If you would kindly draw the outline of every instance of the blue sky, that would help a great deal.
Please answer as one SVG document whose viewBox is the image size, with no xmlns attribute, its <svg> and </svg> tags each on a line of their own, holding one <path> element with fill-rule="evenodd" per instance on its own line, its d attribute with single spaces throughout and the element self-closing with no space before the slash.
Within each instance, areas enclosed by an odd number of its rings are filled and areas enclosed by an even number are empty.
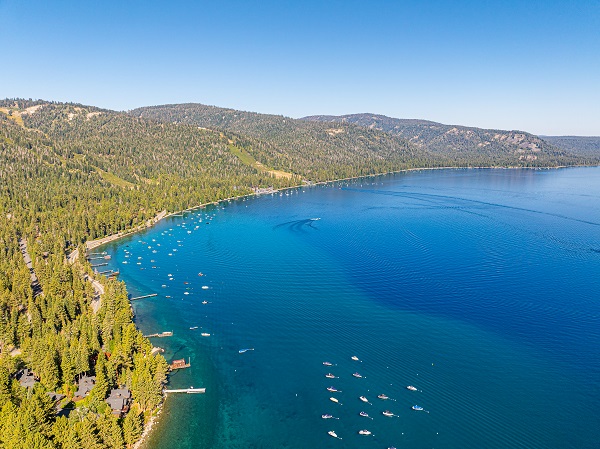
<svg viewBox="0 0 600 449">
<path fill-rule="evenodd" d="M 20 97 L 79 102 L 120 110 L 155 104 L 193 102 L 296 117 L 315 114 L 379 113 L 399 118 L 422 118 L 446 123 L 505 129 L 520 129 L 539 134 L 600 135 L 600 1 L 412 1 L 217 1 L 52 1 L 0 0 L 0 97 Z"/>
</svg>

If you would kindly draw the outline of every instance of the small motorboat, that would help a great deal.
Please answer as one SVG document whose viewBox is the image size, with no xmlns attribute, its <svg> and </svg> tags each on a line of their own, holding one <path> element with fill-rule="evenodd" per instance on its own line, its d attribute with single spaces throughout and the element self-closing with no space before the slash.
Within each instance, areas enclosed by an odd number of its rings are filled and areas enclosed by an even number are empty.
<svg viewBox="0 0 600 449">
<path fill-rule="evenodd" d="M 322 417 L 324 419 L 338 419 L 340 418 L 335 418 L 335 417 L 329 414 L 323 414 Z"/>
<path fill-rule="evenodd" d="M 413 410 L 418 411 L 423 411 L 427 413 L 428 413 L 430 412 L 426 410 L 425 411 L 423 407 L 416 405 L 415 405 L 411 407 Z"/>
<path fill-rule="evenodd" d="M 243 349 L 240 349 L 239 352 L 241 354 L 249 351 L 253 351 L 255 349 L 253 348 L 247 348 Z"/>
<path fill-rule="evenodd" d="M 205 275 L 201 272 L 199 272 L 198 275 L 199 276 L 201 277 Z"/>
<path fill-rule="evenodd" d="M 363 376 L 356 372 L 352 374 L 352 376 L 358 378 L 362 378 Z"/>
<path fill-rule="evenodd" d="M 201 336 L 205 337 L 209 337 L 210 335 L 210 333 L 201 333 Z"/>
<path fill-rule="evenodd" d="M 204 305 L 209 303 L 207 302 L 209 301 L 204 300 L 203 302 L 202 300 L 202 304 L 204 304 Z"/>
<path fill-rule="evenodd" d="M 380 394 L 379 396 L 378 394 L 378 398 L 383 400 L 387 400 L 390 398 L 384 394 Z"/>
<path fill-rule="evenodd" d="M 370 404 L 371 404 L 365 396 L 360 396 L 359 399 L 363 402 Z"/>
<path fill-rule="evenodd" d="M 352 356 L 351 359 L 355 361 L 359 361 L 359 358 L 356 356 Z"/>
<path fill-rule="evenodd" d="M 328 431 L 328 434 L 333 437 L 339 439 L 343 439 L 339 437 L 338 437 L 335 431 L 331 430 L 332 431 Z"/>
<path fill-rule="evenodd" d="M 411 385 L 410 385 L 406 387 L 408 390 L 413 391 L 418 391 L 417 388 Z"/>
<path fill-rule="evenodd" d="M 373 418 L 369 416 L 366 412 L 362 411 L 358 413 L 360 414 L 359 415 L 363 417 L 367 417 L 368 418 L 373 419 Z"/>
<path fill-rule="evenodd" d="M 334 365 L 330 362 L 327 361 L 322 363 L 324 366 L 332 366 Z"/>
<path fill-rule="evenodd" d="M 383 415 L 387 417 L 391 417 L 398 416 L 396 415 L 390 411 L 388 410 L 386 410 L 382 412 Z"/>
<path fill-rule="evenodd" d="M 369 431 L 365 429 L 364 430 L 360 430 L 359 429 L 358 434 L 363 435 L 371 435 L 373 434 Z"/>
<path fill-rule="evenodd" d="M 336 376 L 331 373 L 328 373 L 324 376 L 327 378 L 332 378 L 330 379 L 337 378 Z"/>
<path fill-rule="evenodd" d="M 328 398 L 331 399 L 329 400 L 336 403 L 340 403 L 338 404 L 342 405 L 337 398 L 333 397 Z"/>
<path fill-rule="evenodd" d="M 207 286 L 202 286 L 201 288 L 205 290 L 210 288 Z"/>
<path fill-rule="evenodd" d="M 190 327 L 190 330 L 193 330 L 198 329 L 198 326 L 194 326 Z"/>
<path fill-rule="evenodd" d="M 341 392 L 341 390 L 337 390 L 337 389 L 331 386 L 326 388 L 328 389 L 327 390 L 330 392 Z"/>
</svg>

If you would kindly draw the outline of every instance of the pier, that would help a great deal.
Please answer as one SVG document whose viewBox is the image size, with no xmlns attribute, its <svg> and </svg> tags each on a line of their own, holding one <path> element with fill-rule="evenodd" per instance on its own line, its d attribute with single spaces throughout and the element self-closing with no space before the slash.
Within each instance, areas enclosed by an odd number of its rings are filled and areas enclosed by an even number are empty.
<svg viewBox="0 0 600 449">
<path fill-rule="evenodd" d="M 135 297 L 131 297 L 130 299 L 131 301 L 136 300 L 152 297 L 158 296 L 157 292 L 152 294 L 144 295 Z"/>
<path fill-rule="evenodd" d="M 185 359 L 177 359 L 179 360 L 174 360 L 169 366 L 170 371 L 181 369 L 190 368 L 191 364 L 188 358 L 188 363 L 186 363 Z"/>
<path fill-rule="evenodd" d="M 165 394 L 174 393 L 179 393 L 196 394 L 205 393 L 206 389 L 207 388 L 199 388 L 189 387 L 191 388 L 183 389 L 171 389 L 169 390 L 165 389 L 164 392 Z"/>
<path fill-rule="evenodd" d="M 154 333 L 152 334 L 144 335 L 144 338 L 149 338 L 156 337 L 158 338 L 169 337 L 173 335 L 173 333 L 171 330 L 170 332 Z"/>
<path fill-rule="evenodd" d="M 103 266 L 105 266 L 109 264 L 106 262 L 104 263 L 97 264 L 91 265 L 89 265 L 93 268 Z"/>
</svg>

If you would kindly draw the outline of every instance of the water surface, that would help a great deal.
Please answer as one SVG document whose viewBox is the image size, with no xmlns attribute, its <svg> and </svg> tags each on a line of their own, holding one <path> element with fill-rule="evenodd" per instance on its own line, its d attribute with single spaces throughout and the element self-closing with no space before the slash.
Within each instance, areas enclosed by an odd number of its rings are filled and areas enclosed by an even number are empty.
<svg viewBox="0 0 600 449">
<path fill-rule="evenodd" d="M 441 170 L 404 173 L 301 189 L 225 203 L 163 221 L 149 231 L 105 246 L 132 295 L 159 293 L 157 297 L 134 302 L 137 324 L 145 333 L 173 330 L 173 338 L 153 339 L 154 344 L 165 348 L 167 360 L 190 357 L 192 368 L 172 374 L 169 387 L 207 387 L 207 394 L 170 397 L 147 448 L 386 448 L 390 446 L 415 448 L 598 447 L 600 428 L 600 167 L 554 170 Z M 375 436 L 357 435 L 359 429 L 369 429 Z M 333 430 L 344 440 L 333 440 L 326 431 Z M 390 410 L 399 417 L 387 418 L 380 413 Z M 394 400 L 382 401 L 376 397 L 382 392 Z M 410 410 L 417 403 L 430 413 Z M 341 393 L 328 393 L 327 386 L 335 386 Z M 407 391 L 406 385 L 415 385 L 421 392 Z M 324 412 L 341 419 L 321 419 Z M 366 396 L 371 404 L 362 403 L 357 397 Z M 340 378 L 324 378 L 329 371 Z M 365 410 L 373 420 L 357 414 Z"/>
</svg>

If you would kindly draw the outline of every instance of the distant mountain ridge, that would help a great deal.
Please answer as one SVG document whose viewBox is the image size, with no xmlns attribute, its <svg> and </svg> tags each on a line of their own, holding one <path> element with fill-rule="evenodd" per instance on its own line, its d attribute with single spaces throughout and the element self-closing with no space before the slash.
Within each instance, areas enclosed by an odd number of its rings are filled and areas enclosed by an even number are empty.
<svg viewBox="0 0 600 449">
<path fill-rule="evenodd" d="M 600 136 L 539 136 L 544 140 L 558 147 L 571 152 L 580 156 L 592 157 L 596 157 L 600 156 Z"/>
<path fill-rule="evenodd" d="M 350 123 L 371 129 L 376 129 L 405 138 L 412 143 L 433 153 L 444 154 L 458 152 L 469 155 L 474 158 L 486 155 L 492 158 L 496 155 L 513 153 L 521 161 L 536 161 L 542 154 L 559 155 L 563 153 L 560 149 L 537 136 L 523 131 L 509 131 L 452 125 L 447 125 L 431 121 L 415 119 L 399 119 L 376 114 L 363 113 L 339 116 L 319 115 L 305 117 L 301 120 L 335 123 Z"/>
</svg>

